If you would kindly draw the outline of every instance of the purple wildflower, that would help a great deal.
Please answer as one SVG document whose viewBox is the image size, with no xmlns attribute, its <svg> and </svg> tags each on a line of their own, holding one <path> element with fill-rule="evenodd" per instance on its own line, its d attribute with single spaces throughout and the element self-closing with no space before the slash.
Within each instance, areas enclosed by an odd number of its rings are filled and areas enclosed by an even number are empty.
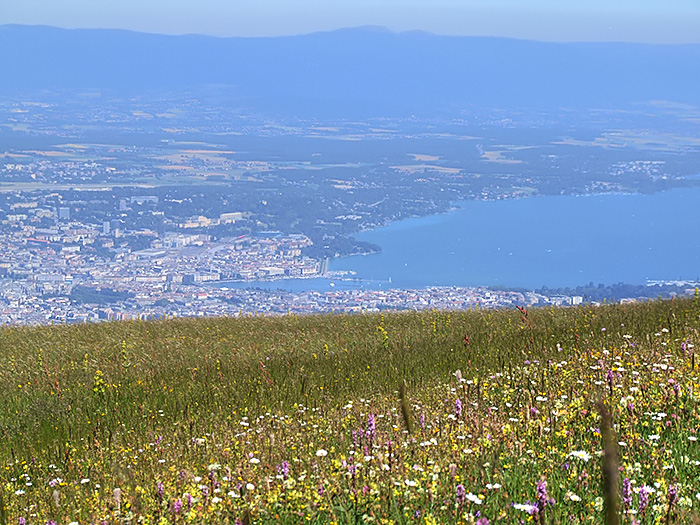
<svg viewBox="0 0 700 525">
<path fill-rule="evenodd" d="M 425 418 L 424 414 L 421 414 L 419 418 L 419 422 L 421 429 L 425 430 Z"/>
<path fill-rule="evenodd" d="M 18 525 L 26 525 L 26 519 L 23 517 L 19 517 L 18 523 L 20 524 Z"/>
<path fill-rule="evenodd" d="M 684 353 L 686 356 L 690 357 L 693 353 L 693 344 L 692 344 L 690 339 L 686 339 L 682 344 L 681 342 L 681 349 Z"/>
<path fill-rule="evenodd" d="M 677 487 L 674 485 L 670 485 L 667 494 L 667 501 L 670 508 L 672 506 L 677 502 L 678 498 L 678 494 Z"/>
<path fill-rule="evenodd" d="M 533 514 L 538 516 L 541 523 L 544 523 L 544 510 L 547 505 L 553 505 L 556 501 L 547 495 L 547 484 L 545 479 L 542 479 L 536 483 L 536 505 Z"/>
<path fill-rule="evenodd" d="M 278 470 L 281 475 L 282 475 L 285 480 L 287 479 L 289 475 L 290 467 L 289 463 L 285 460 L 279 465 Z"/>
<path fill-rule="evenodd" d="M 162 481 L 158 481 L 157 484 L 156 491 L 156 495 L 160 501 L 161 500 L 162 500 L 164 496 L 164 487 Z"/>
<path fill-rule="evenodd" d="M 376 430 L 376 425 L 375 418 L 373 414 L 368 415 L 367 429 L 367 433 L 366 431 L 367 437 L 371 440 L 373 440 Z"/>
<path fill-rule="evenodd" d="M 488 519 L 484 517 L 480 517 L 476 522 L 476 525 L 489 525 L 490 523 Z"/>
<path fill-rule="evenodd" d="M 677 398 L 680 394 L 680 386 L 678 382 L 674 381 L 673 380 L 672 387 L 675 395 Z"/>
<path fill-rule="evenodd" d="M 639 514 L 643 514 L 648 504 L 648 498 L 649 492 L 648 487 L 644 486 L 639 489 L 639 501 L 638 510 Z"/>
<path fill-rule="evenodd" d="M 466 492 L 464 486 L 460 484 L 456 486 L 456 501 L 460 506 L 464 504 L 466 497 Z"/>
<path fill-rule="evenodd" d="M 173 512 L 174 514 L 178 514 L 182 511 L 183 504 L 182 500 L 178 498 L 174 501 L 173 506 Z"/>
<path fill-rule="evenodd" d="M 460 418 L 462 413 L 462 403 L 460 399 L 458 397 L 455 402 L 455 416 L 458 418 Z"/>
<path fill-rule="evenodd" d="M 668 489 L 667 496 L 667 510 L 666 523 L 671 523 L 672 519 L 673 507 L 677 503 L 678 499 L 678 493 L 676 485 L 670 485 Z"/>
<path fill-rule="evenodd" d="M 614 384 L 614 375 L 612 369 L 608 369 L 607 373 L 606 374 L 606 379 L 609 387 L 611 391 L 612 391 Z"/>
<path fill-rule="evenodd" d="M 631 482 L 629 478 L 625 477 L 622 484 L 622 498 L 625 509 L 629 509 L 632 503 L 632 491 Z"/>
<path fill-rule="evenodd" d="M 537 505 L 540 510 L 546 506 L 548 501 L 547 486 L 546 480 L 542 479 L 536 483 L 536 497 Z"/>
</svg>

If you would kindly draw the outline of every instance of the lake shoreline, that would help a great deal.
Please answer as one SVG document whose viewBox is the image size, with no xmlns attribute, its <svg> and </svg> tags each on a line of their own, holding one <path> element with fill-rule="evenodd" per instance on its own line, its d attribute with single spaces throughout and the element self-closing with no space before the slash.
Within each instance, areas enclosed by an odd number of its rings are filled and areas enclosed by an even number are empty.
<svg viewBox="0 0 700 525">
<path fill-rule="evenodd" d="M 678 246 L 688 245 L 698 221 L 679 214 L 679 210 L 689 210 L 700 201 L 700 187 L 673 189 L 652 194 L 623 192 L 554 196 L 537 196 L 485 201 L 478 200 L 458 201 L 447 212 L 392 222 L 387 226 L 359 233 L 357 239 L 382 246 L 382 253 L 331 259 L 330 270 L 355 270 L 359 278 L 387 280 L 393 277 L 398 288 L 412 288 L 428 286 L 501 286 L 534 289 L 544 286 L 576 286 L 592 281 L 610 284 L 620 282 L 644 283 L 650 280 L 692 280 L 698 277 L 699 271 L 686 265 L 675 265 L 659 257 L 656 264 L 642 264 L 649 255 L 639 253 L 642 248 L 652 251 L 661 247 L 645 229 L 656 233 L 656 239 L 666 237 L 668 231 L 679 231 L 674 236 Z M 490 237 L 503 237 L 504 247 L 495 247 L 483 263 L 487 266 L 496 260 L 503 269 L 500 279 L 492 274 L 486 279 L 467 280 L 458 278 L 417 279 L 397 278 L 402 268 L 430 251 L 431 237 L 437 234 L 448 244 L 464 244 L 465 240 L 457 236 L 451 239 L 436 229 L 441 225 L 459 234 L 459 226 L 454 216 L 467 215 L 478 223 L 484 234 L 472 239 L 475 246 L 487 245 Z M 597 255 L 603 259 L 613 252 L 617 261 L 607 266 L 618 268 L 630 266 L 630 258 L 624 254 L 634 254 L 632 267 L 641 266 L 633 272 L 610 271 L 599 264 L 596 272 L 585 272 L 586 264 L 579 264 L 579 275 L 563 276 L 561 270 L 555 279 L 512 279 L 520 268 L 497 260 L 494 252 L 498 250 L 526 259 L 528 247 L 516 242 L 518 253 L 508 248 L 508 241 L 519 240 L 509 233 L 509 229 L 517 229 L 523 226 L 529 230 L 527 234 L 541 242 L 551 228 L 559 230 L 548 247 L 537 246 L 541 251 L 554 254 L 559 246 L 565 246 L 570 240 L 564 231 L 568 225 L 581 233 L 579 245 L 569 247 L 574 257 L 568 260 L 560 253 L 560 266 L 549 264 L 559 270 L 571 261 L 591 259 L 586 253 L 606 248 Z M 544 207 L 557 214 L 565 222 L 558 227 L 537 208 Z M 440 266 L 441 260 L 454 255 L 454 250 L 434 251 L 433 262 Z M 401 258 L 396 251 L 387 257 L 387 251 L 396 250 L 398 242 L 391 239 L 397 236 L 402 237 Z M 595 224 L 588 233 L 579 229 L 582 218 Z M 424 263 L 421 268 L 426 275 L 432 273 L 433 266 Z M 649 215 L 644 210 L 653 210 L 659 220 L 649 222 Z M 700 261 L 700 247 L 694 242 L 693 251 Z M 471 210 L 475 209 L 486 217 L 480 220 Z M 594 232 L 598 232 L 605 242 L 602 247 Z M 472 260 L 481 257 L 484 253 L 472 253 Z M 625 239 L 625 230 L 632 232 L 631 239 Z M 431 230 L 429 234 L 422 236 L 424 230 Z M 464 257 L 460 262 L 467 268 Z M 616 219 L 606 220 L 607 215 Z M 525 260 L 524 265 L 534 264 Z M 538 219 L 533 222 L 528 217 Z"/>
<path fill-rule="evenodd" d="M 449 209 L 439 213 L 413 217 L 391 222 L 385 226 L 361 231 L 356 236 L 380 246 L 382 250 L 328 259 L 328 270 L 322 274 L 304 277 L 290 277 L 245 281 L 229 281 L 217 283 L 217 287 L 281 289 L 298 289 L 302 288 L 330 291 L 338 285 L 338 289 L 388 289 L 385 285 L 391 285 L 392 289 L 423 289 L 433 286 L 443 287 L 496 288 L 535 290 L 544 287 L 556 288 L 582 286 L 593 281 L 609 286 L 615 283 L 627 283 L 641 286 L 655 280 L 666 281 L 694 281 L 699 275 L 683 275 L 667 273 L 659 265 L 658 272 L 634 278 L 607 278 L 602 274 L 597 277 L 570 278 L 559 282 L 548 281 L 523 283 L 510 279 L 513 272 L 504 272 L 502 277 L 490 280 L 466 282 L 462 280 L 450 281 L 437 279 L 433 281 L 407 282 L 401 279 L 393 279 L 391 269 L 401 270 L 400 264 L 393 264 L 389 267 L 381 260 L 387 245 L 386 238 L 411 228 L 417 231 L 440 224 L 454 225 L 453 219 L 456 215 L 468 213 L 473 208 L 487 209 L 491 207 L 502 208 L 503 216 L 517 218 L 518 214 L 509 208 L 537 208 L 539 203 L 555 204 L 567 201 L 580 211 L 585 211 L 589 204 L 593 206 L 592 212 L 604 213 L 615 209 L 616 205 L 600 205 L 615 199 L 621 199 L 620 203 L 630 200 L 655 200 L 668 201 L 667 196 L 682 196 L 691 193 L 700 203 L 700 187 L 678 188 L 650 194 L 622 192 L 558 195 L 539 195 L 504 199 L 455 201 Z M 317 288 L 301 286 L 299 282 L 318 284 Z M 445 259 L 455 255 L 456 250 L 444 252 Z M 666 211 L 679 209 L 673 201 Z M 652 206 L 640 206 L 641 210 L 655 208 Z M 603 231 L 612 226 L 602 223 Z M 696 249 L 700 261 L 700 245 Z M 574 214 L 571 218 L 578 221 L 579 217 Z M 346 280 L 342 275 L 354 275 Z M 589 242 L 591 246 L 595 247 L 595 242 Z M 663 208 L 657 212 L 663 214 Z M 376 283 L 383 284 L 379 288 Z M 374 272 L 367 270 L 372 267 Z"/>
</svg>

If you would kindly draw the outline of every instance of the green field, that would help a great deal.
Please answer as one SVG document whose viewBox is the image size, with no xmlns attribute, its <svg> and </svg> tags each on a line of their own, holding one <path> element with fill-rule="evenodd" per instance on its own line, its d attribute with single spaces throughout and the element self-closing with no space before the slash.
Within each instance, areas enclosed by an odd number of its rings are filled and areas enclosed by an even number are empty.
<svg viewBox="0 0 700 525">
<path fill-rule="evenodd" d="M 700 301 L 696 298 L 668 302 L 556 309 L 343 315 L 192 319 L 66 326 L 6 328 L 0 332 L 0 524 L 179 523 L 607 523 L 691 523 L 700 509 L 699 374 L 694 353 L 700 327 Z"/>
</svg>

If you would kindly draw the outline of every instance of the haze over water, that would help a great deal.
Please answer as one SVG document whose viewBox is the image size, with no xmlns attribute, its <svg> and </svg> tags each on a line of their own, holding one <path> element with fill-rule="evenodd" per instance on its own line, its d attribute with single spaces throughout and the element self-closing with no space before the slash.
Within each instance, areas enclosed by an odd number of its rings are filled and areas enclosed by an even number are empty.
<svg viewBox="0 0 700 525">
<path fill-rule="evenodd" d="M 649 279 L 697 279 L 700 274 L 700 217 L 696 212 L 700 197 L 700 187 L 646 195 L 609 195 L 540 197 L 501 201 L 473 201 L 460 203 L 458 210 L 443 215 L 405 220 L 374 230 L 361 233 L 356 238 L 381 245 L 382 253 L 332 260 L 330 270 L 355 270 L 358 278 L 390 281 L 393 288 L 417 288 L 436 285 L 449 286 L 500 286 L 534 288 L 584 285 L 590 282 L 612 284 L 620 282 L 643 284 Z"/>
</svg>

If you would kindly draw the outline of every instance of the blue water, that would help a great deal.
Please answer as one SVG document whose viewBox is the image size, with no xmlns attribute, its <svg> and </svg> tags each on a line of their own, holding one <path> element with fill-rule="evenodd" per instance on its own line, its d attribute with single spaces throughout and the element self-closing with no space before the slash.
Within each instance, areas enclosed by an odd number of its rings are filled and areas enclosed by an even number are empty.
<svg viewBox="0 0 700 525">
<path fill-rule="evenodd" d="M 436 285 L 475 286 L 542 287 L 576 286 L 592 282 L 610 284 L 620 282 L 644 284 L 647 279 L 697 279 L 700 275 L 700 187 L 646 195 L 617 195 L 540 197 L 501 201 L 474 201 L 459 203 L 457 210 L 443 215 L 399 221 L 388 226 L 356 235 L 357 239 L 381 245 L 382 253 L 365 256 L 355 256 L 331 261 L 330 270 L 356 270 L 358 278 L 376 281 L 391 281 L 391 287 L 414 288 Z"/>
</svg>

